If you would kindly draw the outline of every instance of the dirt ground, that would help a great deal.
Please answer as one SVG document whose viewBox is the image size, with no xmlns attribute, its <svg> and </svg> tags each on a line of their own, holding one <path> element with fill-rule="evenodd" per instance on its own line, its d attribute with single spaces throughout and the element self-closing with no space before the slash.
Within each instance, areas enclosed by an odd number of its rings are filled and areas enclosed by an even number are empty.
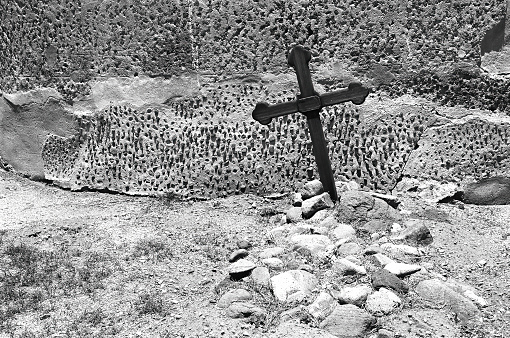
<svg viewBox="0 0 510 338">
<path fill-rule="evenodd" d="M 277 330 L 279 312 L 285 310 L 268 299 L 272 319 L 262 325 L 228 317 L 215 305 L 219 297 L 214 288 L 228 275 L 228 256 L 236 249 L 238 240 L 246 240 L 254 246 L 250 249 L 252 255 L 271 245 L 266 235 L 277 223 L 290 203 L 287 198 L 274 200 L 252 195 L 242 195 L 204 201 L 174 201 L 167 198 L 138 197 L 92 192 L 70 192 L 43 183 L 30 181 L 0 169 L 0 211 L 2 292 L 6 294 L 8 283 L 18 282 L 19 288 L 11 288 L 1 304 L 0 337 L 269 337 Z M 435 225 L 431 230 L 434 240 L 425 259 L 435 271 L 475 287 L 478 294 L 490 303 L 483 309 L 481 320 L 472 331 L 463 331 L 465 336 L 508 337 L 510 333 L 510 206 L 485 207 L 457 204 L 427 204 L 412 196 L 404 196 L 400 209 L 432 219 Z M 386 318 L 382 321 L 396 332 L 413 332 L 413 317 L 427 318 L 428 309 L 421 304 L 405 304 L 399 315 Z M 447 338 L 452 322 L 440 327 L 429 322 L 431 333 L 441 332 Z M 22 266 L 29 267 L 34 277 L 20 271 Z M 14 257 L 19 257 L 19 265 L 13 265 Z M 404 313 L 410 320 L 401 321 Z"/>
</svg>

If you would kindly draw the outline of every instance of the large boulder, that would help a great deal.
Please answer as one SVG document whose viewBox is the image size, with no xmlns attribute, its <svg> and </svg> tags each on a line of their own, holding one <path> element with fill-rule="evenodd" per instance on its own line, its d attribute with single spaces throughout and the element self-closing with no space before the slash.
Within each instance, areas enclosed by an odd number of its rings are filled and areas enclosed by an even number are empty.
<svg viewBox="0 0 510 338">
<path fill-rule="evenodd" d="M 491 178 L 484 179 L 475 183 L 467 184 L 464 188 L 463 199 L 464 203 L 480 205 L 495 205 L 510 204 L 510 177 L 493 177 Z"/>
</svg>

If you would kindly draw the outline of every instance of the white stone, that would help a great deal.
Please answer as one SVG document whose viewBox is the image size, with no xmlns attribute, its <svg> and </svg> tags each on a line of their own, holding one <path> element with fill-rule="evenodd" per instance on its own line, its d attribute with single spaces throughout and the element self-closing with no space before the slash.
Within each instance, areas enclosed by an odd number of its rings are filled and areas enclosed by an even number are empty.
<svg viewBox="0 0 510 338">
<path fill-rule="evenodd" d="M 234 289 L 225 293 L 219 300 L 217 304 L 219 308 L 227 308 L 232 303 L 238 301 L 242 301 L 251 300 L 252 298 L 252 294 L 248 291 L 244 289 Z"/>
<path fill-rule="evenodd" d="M 284 251 L 285 250 L 281 247 L 273 247 L 271 248 L 267 248 L 263 250 L 263 251 L 259 253 L 259 258 L 263 259 L 268 258 L 275 257 L 281 255 Z"/>
<path fill-rule="evenodd" d="M 318 279 L 312 274 L 306 271 L 300 270 L 290 270 L 274 276 L 270 279 L 271 287 L 276 298 L 281 302 L 286 302 L 294 294 L 300 292 L 306 295 L 310 295 L 314 289 L 318 286 Z"/>
<path fill-rule="evenodd" d="M 269 258 L 266 258 L 262 260 L 262 263 L 272 269 L 282 269 L 284 265 L 283 261 L 281 259 L 273 257 Z"/>
<path fill-rule="evenodd" d="M 382 245 L 381 243 L 381 248 L 385 251 L 398 254 L 399 253 L 400 253 L 413 256 L 421 256 L 422 252 L 418 248 L 407 245 L 401 244 L 398 245 L 390 243 L 383 243 Z"/>
<path fill-rule="evenodd" d="M 320 223 L 326 219 L 327 218 L 329 218 L 329 215 L 330 211 L 326 209 L 322 210 L 320 210 L 315 213 L 308 221 L 314 223 Z"/>
<path fill-rule="evenodd" d="M 337 223 L 339 224 L 328 233 L 330 237 L 333 241 L 337 241 L 343 239 L 351 239 L 356 237 L 356 232 L 354 228 L 350 225 L 342 223 Z"/>
<path fill-rule="evenodd" d="M 246 259 L 240 259 L 234 263 L 231 264 L 228 270 L 230 275 L 231 274 L 238 274 L 242 273 L 247 272 L 254 269 L 256 266 L 254 263 Z"/>
<path fill-rule="evenodd" d="M 390 262 L 384 266 L 384 270 L 385 269 L 394 274 L 400 277 L 406 276 L 412 274 L 421 270 L 423 268 L 419 265 L 394 262 Z"/>
<path fill-rule="evenodd" d="M 308 306 L 308 312 L 316 319 L 322 320 L 332 313 L 335 308 L 337 304 L 336 300 L 328 293 L 323 291 L 318 296 L 312 304 Z"/>
<path fill-rule="evenodd" d="M 341 258 L 336 260 L 333 264 L 333 269 L 337 272 L 343 275 L 352 274 L 360 274 L 365 275 L 366 273 L 366 269 L 362 266 L 356 264 L 345 258 Z"/>
<path fill-rule="evenodd" d="M 373 255 L 372 255 L 374 263 L 376 263 L 378 266 L 383 267 L 387 265 L 388 264 L 396 262 L 382 253 L 377 253 Z"/>
<path fill-rule="evenodd" d="M 363 305 L 367 298 L 372 292 L 371 286 L 367 284 L 362 284 L 352 287 L 346 287 L 342 288 L 339 292 L 335 293 L 335 298 L 341 303 L 353 304 L 360 307 Z"/>
<path fill-rule="evenodd" d="M 296 235 L 291 238 L 290 242 L 294 245 L 294 250 L 305 249 L 309 251 L 312 255 L 316 256 L 322 252 L 326 251 L 327 247 L 333 244 L 330 239 L 326 236 L 322 235 Z"/>
<path fill-rule="evenodd" d="M 369 312 L 377 316 L 387 315 L 395 311 L 399 307 L 402 302 L 400 298 L 394 293 L 388 289 L 384 288 L 380 288 L 379 290 L 368 296 L 365 305 L 365 309 Z"/>
<path fill-rule="evenodd" d="M 312 197 L 304 201 L 301 208 L 302 210 L 302 214 L 305 219 L 313 216 L 317 211 L 321 210 L 334 207 L 334 204 L 330 196 L 327 192 L 320 195 Z"/>
<path fill-rule="evenodd" d="M 267 287 L 269 284 L 270 276 L 269 269 L 266 267 L 256 267 L 252 272 L 250 276 L 253 281 L 256 285 L 261 286 Z"/>
</svg>

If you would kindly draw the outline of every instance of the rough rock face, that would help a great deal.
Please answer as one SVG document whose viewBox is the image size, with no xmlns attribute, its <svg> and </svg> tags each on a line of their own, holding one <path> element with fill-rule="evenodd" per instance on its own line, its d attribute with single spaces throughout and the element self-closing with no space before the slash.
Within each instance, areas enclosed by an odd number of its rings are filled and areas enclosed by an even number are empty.
<svg viewBox="0 0 510 338">
<path fill-rule="evenodd" d="M 508 124 L 485 119 L 486 111 L 479 111 L 480 119 L 458 120 L 459 111 L 445 112 L 425 100 L 381 100 L 386 92 L 396 98 L 405 93 L 430 97 L 437 102 L 509 113 L 508 82 L 507 78 L 490 78 L 476 71 L 480 55 L 478 42 L 506 13 L 504 0 L 456 3 L 440 2 L 431 7 L 425 3 L 392 1 L 331 4 L 323 1 L 254 2 L 179 2 L 155 1 L 146 7 L 135 1 L 111 2 L 46 2 L 1 2 L 0 7 L 1 34 L 0 47 L 0 90 L 4 93 L 0 103 L 0 156 L 21 172 L 45 178 L 74 189 L 91 188 L 150 195 L 169 193 L 188 195 L 219 196 L 245 192 L 263 193 L 293 190 L 295 182 L 318 177 L 304 116 L 297 114 L 274 120 L 268 127 L 259 125 L 249 117 L 256 102 L 278 103 L 295 97 L 297 90 L 295 75 L 286 64 L 286 52 L 297 42 L 311 49 L 313 57 L 310 66 L 318 92 L 331 91 L 358 80 L 374 88 L 374 93 L 361 107 L 345 104 L 322 110 L 322 119 L 335 176 L 357 181 L 362 187 L 384 191 L 392 188 L 402 175 L 443 179 L 462 179 L 467 171 L 479 178 L 508 170 Z M 52 100 L 20 105 L 8 103 L 10 93 L 23 93 L 32 88 L 59 93 Z M 459 32 L 445 37 L 443 25 Z M 424 74 L 431 67 L 445 74 Z M 473 112 L 459 108 L 465 116 Z"/>
</svg>

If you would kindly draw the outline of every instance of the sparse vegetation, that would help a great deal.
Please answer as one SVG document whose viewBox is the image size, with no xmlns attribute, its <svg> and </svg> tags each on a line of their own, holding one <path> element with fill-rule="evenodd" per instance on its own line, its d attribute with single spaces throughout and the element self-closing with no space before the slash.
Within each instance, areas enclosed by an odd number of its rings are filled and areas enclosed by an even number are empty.
<svg viewBox="0 0 510 338">
<path fill-rule="evenodd" d="M 169 245 L 164 240 L 160 239 L 143 239 L 139 241 L 135 246 L 133 256 L 136 257 L 146 256 L 152 259 L 160 260 L 170 258 L 172 258 L 174 255 Z"/>
<path fill-rule="evenodd" d="M 82 266 L 72 260 L 66 248 L 56 251 L 44 251 L 23 243 L 15 244 L 11 243 L 3 247 L 0 258 L 3 264 L 0 273 L 0 329 L 8 328 L 12 319 L 18 314 L 28 311 L 37 311 L 44 300 L 51 300 L 58 296 L 68 296 L 91 292 L 103 287 L 102 281 L 112 273 L 111 258 L 105 254 L 91 253 L 83 253 L 83 261 Z"/>
<path fill-rule="evenodd" d="M 197 234 L 193 239 L 195 243 L 210 261 L 224 261 L 232 251 L 236 248 L 229 238 L 212 229 L 217 229 L 217 225 L 210 222 L 205 225 L 206 231 Z"/>
<path fill-rule="evenodd" d="M 157 292 L 148 292 L 140 295 L 135 305 L 137 310 L 141 315 L 150 314 L 157 314 L 163 316 L 166 314 L 166 307 L 163 300 L 161 293 Z"/>
</svg>

